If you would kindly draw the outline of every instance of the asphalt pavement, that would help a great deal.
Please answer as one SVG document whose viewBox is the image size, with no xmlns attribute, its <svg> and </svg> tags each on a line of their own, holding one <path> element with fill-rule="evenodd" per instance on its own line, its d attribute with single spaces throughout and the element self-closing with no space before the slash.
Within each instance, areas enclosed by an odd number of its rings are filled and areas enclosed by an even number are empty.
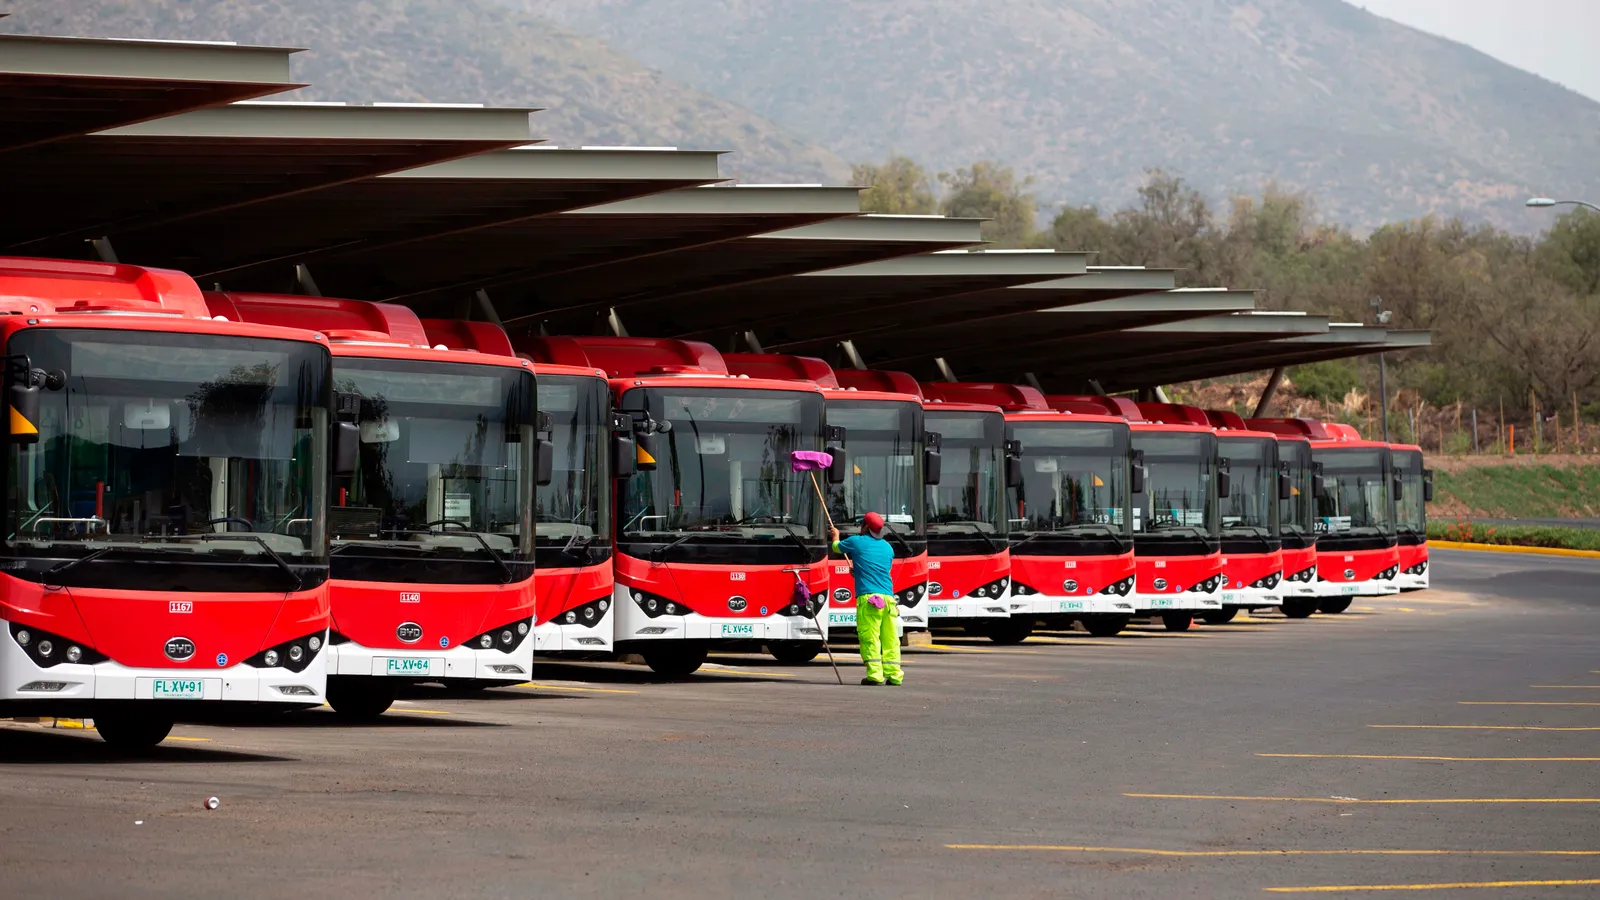
<svg viewBox="0 0 1600 900">
<path fill-rule="evenodd" d="M 1272 614 L 1175 634 L 1145 625 L 1113 640 L 1062 632 L 1009 648 L 950 634 L 908 655 L 908 687 L 860 688 L 858 662 L 838 687 L 825 661 L 792 668 L 758 657 L 722 657 L 692 680 L 662 684 L 634 665 L 540 664 L 533 686 L 468 694 L 420 688 L 375 725 L 347 726 L 323 709 L 249 726 L 180 726 L 151 760 L 121 760 L 82 728 L 0 725 L 0 895 L 62 897 L 851 897 L 1246 897 L 1290 893 L 1508 897 L 1600 897 L 1600 656 L 1596 647 L 1600 561 L 1515 554 L 1434 551 L 1434 590 L 1357 603 L 1347 614 L 1292 621 Z"/>
</svg>

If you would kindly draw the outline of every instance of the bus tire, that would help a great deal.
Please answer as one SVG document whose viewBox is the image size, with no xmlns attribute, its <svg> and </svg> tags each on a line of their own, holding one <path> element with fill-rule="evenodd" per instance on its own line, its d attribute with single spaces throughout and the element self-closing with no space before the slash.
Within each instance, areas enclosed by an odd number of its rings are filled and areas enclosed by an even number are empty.
<svg viewBox="0 0 1600 900">
<path fill-rule="evenodd" d="M 767 649 L 774 659 L 780 663 L 796 665 L 808 663 L 815 659 L 822 651 L 823 647 L 821 641 L 807 641 L 793 640 L 791 641 L 776 641 L 767 643 Z"/>
<path fill-rule="evenodd" d="M 1201 617 L 1204 622 L 1209 625 L 1217 625 L 1226 624 L 1234 620 L 1238 612 L 1238 608 L 1234 607 L 1231 607 L 1220 610 L 1211 610 L 1203 612 Z"/>
<path fill-rule="evenodd" d="M 1339 614 L 1344 612 L 1351 606 L 1352 598 L 1348 597 L 1326 598 L 1318 604 L 1319 611 L 1325 614 Z"/>
<path fill-rule="evenodd" d="M 1161 618 L 1165 630 L 1173 632 L 1181 632 L 1189 630 L 1193 622 L 1193 615 L 1189 613 L 1162 613 Z"/>
<path fill-rule="evenodd" d="M 152 750 L 169 735 L 175 720 L 145 713 L 111 712 L 93 715 L 94 725 L 102 740 L 114 749 L 121 752 L 136 752 Z"/>
<path fill-rule="evenodd" d="M 1082 617 L 1081 621 L 1085 629 L 1092 637 L 1112 637 L 1121 633 L 1128 624 L 1130 617 L 1122 615 L 1094 615 Z"/>
<path fill-rule="evenodd" d="M 1026 617 L 1012 617 L 1004 619 L 998 619 L 985 623 L 986 636 L 993 642 L 1004 645 L 1020 644 L 1032 634 L 1034 627 L 1033 619 Z"/>
<path fill-rule="evenodd" d="M 1280 609 L 1285 617 L 1293 619 L 1302 619 L 1311 617 L 1317 610 L 1317 600 L 1309 598 L 1284 598 Z"/>
<path fill-rule="evenodd" d="M 681 678 L 692 674 L 700 668 L 706 660 L 708 651 L 706 645 L 675 642 L 664 646 L 652 647 L 641 651 L 641 655 L 649 668 L 657 674 L 671 678 Z"/>
<path fill-rule="evenodd" d="M 374 719 L 388 710 L 396 699 L 398 686 L 393 680 L 377 677 L 334 677 L 328 677 L 326 695 L 328 703 L 339 716 L 353 720 Z"/>
</svg>

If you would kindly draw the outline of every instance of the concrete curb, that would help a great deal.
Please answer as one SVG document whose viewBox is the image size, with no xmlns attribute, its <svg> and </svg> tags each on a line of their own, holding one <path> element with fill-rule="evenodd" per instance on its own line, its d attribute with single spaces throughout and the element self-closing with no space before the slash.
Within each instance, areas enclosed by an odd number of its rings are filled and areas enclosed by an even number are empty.
<svg viewBox="0 0 1600 900">
<path fill-rule="evenodd" d="M 1530 546 L 1490 544 L 1428 540 L 1427 547 L 1432 548 L 1484 552 L 1499 552 L 1600 559 L 1600 551 L 1577 550 L 1573 549 Z"/>
</svg>

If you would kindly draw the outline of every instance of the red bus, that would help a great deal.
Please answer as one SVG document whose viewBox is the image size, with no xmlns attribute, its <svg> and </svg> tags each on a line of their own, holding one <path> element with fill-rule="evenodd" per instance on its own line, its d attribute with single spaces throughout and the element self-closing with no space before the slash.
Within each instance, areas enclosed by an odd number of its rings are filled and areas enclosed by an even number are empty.
<svg viewBox="0 0 1600 900">
<path fill-rule="evenodd" d="M 1355 596 L 1376 596 L 1399 592 L 1394 579 L 1400 570 L 1395 509 L 1397 480 L 1389 445 L 1365 440 L 1350 426 L 1304 419 L 1249 419 L 1251 426 L 1266 431 L 1301 435 L 1310 439 L 1314 460 L 1321 465 L 1324 488 L 1317 496 L 1318 610 L 1327 613 L 1345 612 Z"/>
<path fill-rule="evenodd" d="M 614 651 L 614 582 L 612 560 L 612 486 L 610 448 L 617 422 L 605 373 L 589 365 L 581 347 L 566 338 L 512 334 L 512 346 L 534 362 L 538 412 L 548 422 L 552 454 L 551 483 L 538 486 L 534 510 L 537 610 L 534 654 L 573 659 Z"/>
<path fill-rule="evenodd" d="M 348 428 L 332 428 L 331 360 L 325 340 L 312 332 L 213 319 L 197 284 L 183 273 L 105 263 L 3 257 L 0 267 L 0 330 L 6 344 L 6 390 L 10 410 L 4 574 L 0 574 L 0 611 L 9 639 L 0 643 L 0 715 L 90 716 L 105 741 L 123 748 L 149 747 L 163 740 L 175 721 L 246 704 L 284 710 L 319 706 L 324 700 L 329 622 L 327 500 L 330 468 L 355 450 Z"/>
<path fill-rule="evenodd" d="M 1424 467 L 1423 450 L 1417 445 L 1390 444 L 1399 492 L 1396 499 L 1396 527 L 1400 569 L 1394 580 L 1401 591 L 1421 590 L 1429 586 L 1429 564 L 1426 505 L 1433 498 L 1433 471 Z"/>
<path fill-rule="evenodd" d="M 1278 433 L 1276 437 L 1280 464 L 1290 483 L 1290 496 L 1280 501 L 1280 520 L 1283 562 L 1283 580 L 1279 588 L 1282 595 L 1281 610 L 1287 618 L 1306 618 L 1315 613 L 1318 601 L 1316 584 L 1317 564 L 1316 554 L 1317 528 L 1316 498 L 1322 487 L 1320 468 L 1313 458 L 1309 440 L 1302 436 Z"/>
<path fill-rule="evenodd" d="M 539 452 L 535 428 L 533 365 L 514 356 L 503 332 L 494 324 L 436 321 L 427 329 L 412 310 L 398 305 L 309 296 L 211 292 L 206 295 L 213 313 L 260 324 L 296 324 L 323 332 L 332 348 L 337 397 L 357 418 L 360 448 L 356 471 L 335 480 L 330 511 L 332 620 L 328 665 L 328 703 L 344 717 L 373 717 L 389 709 L 401 684 L 423 682 L 470 686 L 520 683 L 531 675 L 534 604 L 531 511 Z"/>
<path fill-rule="evenodd" d="M 814 618 L 829 585 L 823 515 L 809 475 L 792 472 L 790 452 L 828 450 L 823 392 L 813 384 L 730 375 L 720 354 L 708 344 L 678 340 L 598 336 L 568 338 L 566 346 L 609 377 L 614 410 L 627 419 L 627 428 L 614 437 L 613 472 L 619 479 L 613 502 L 615 653 L 638 653 L 655 672 L 675 678 L 698 670 L 712 647 L 728 649 L 821 642 L 822 632 Z M 832 445 L 838 462 L 826 473 L 828 483 L 843 483 L 845 459 L 840 440 Z M 813 598 L 803 605 L 796 596 L 796 580 L 805 582 Z"/>
<path fill-rule="evenodd" d="M 1079 620 L 1091 634 L 1107 636 L 1119 634 L 1133 614 L 1134 556 L 1132 500 L 1138 474 L 1132 465 L 1128 423 L 1119 417 L 1055 410 L 1035 388 L 1011 384 L 928 382 L 922 386 L 929 399 L 1002 408 L 1006 424 L 1006 518 L 1011 568 L 1008 617 L 979 623 L 996 643 L 1020 643 L 1037 627 L 1064 628 Z"/>
<path fill-rule="evenodd" d="M 1221 624 L 1232 620 L 1240 609 L 1280 608 L 1282 602 L 1284 570 L 1282 502 L 1293 497 L 1293 481 L 1279 457 L 1279 445 L 1274 434 L 1248 429 L 1242 417 L 1230 411 L 1208 410 L 1204 413 L 1216 430 L 1219 456 L 1227 460 L 1230 485 L 1228 496 L 1220 501 L 1221 542 L 1224 580 L 1221 595 L 1222 609 L 1201 614 L 1207 624 Z"/>
</svg>

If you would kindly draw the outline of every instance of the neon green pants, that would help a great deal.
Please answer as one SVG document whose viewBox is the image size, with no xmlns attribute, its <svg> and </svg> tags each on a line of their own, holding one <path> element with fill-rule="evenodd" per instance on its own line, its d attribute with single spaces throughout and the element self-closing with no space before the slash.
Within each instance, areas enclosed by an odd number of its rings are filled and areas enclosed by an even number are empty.
<svg viewBox="0 0 1600 900">
<path fill-rule="evenodd" d="M 892 597 L 886 597 L 885 607 L 879 610 L 865 596 L 857 600 L 857 628 L 860 650 L 866 669 L 866 677 L 874 681 L 900 685 L 904 677 L 900 662 L 900 643 L 896 633 L 897 605 Z"/>
</svg>

